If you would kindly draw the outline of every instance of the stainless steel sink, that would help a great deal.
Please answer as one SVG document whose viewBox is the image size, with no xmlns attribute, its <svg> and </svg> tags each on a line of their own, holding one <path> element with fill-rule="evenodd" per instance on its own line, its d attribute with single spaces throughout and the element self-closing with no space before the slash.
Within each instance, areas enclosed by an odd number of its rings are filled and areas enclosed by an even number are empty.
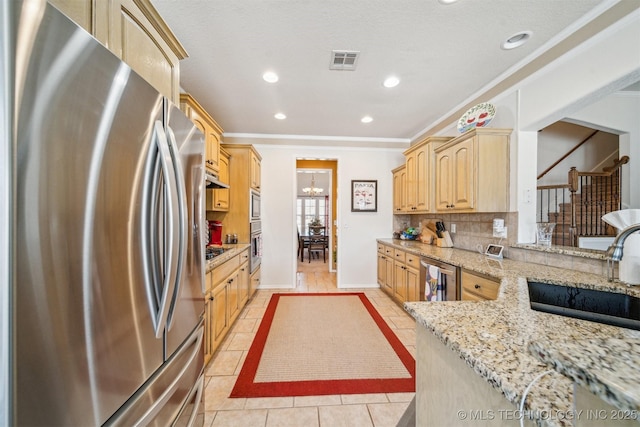
<svg viewBox="0 0 640 427">
<path fill-rule="evenodd" d="M 536 282 L 530 281 L 528 284 L 531 307 L 534 310 L 611 325 L 633 329 L 640 330 L 640 298 L 624 294 Z"/>
</svg>

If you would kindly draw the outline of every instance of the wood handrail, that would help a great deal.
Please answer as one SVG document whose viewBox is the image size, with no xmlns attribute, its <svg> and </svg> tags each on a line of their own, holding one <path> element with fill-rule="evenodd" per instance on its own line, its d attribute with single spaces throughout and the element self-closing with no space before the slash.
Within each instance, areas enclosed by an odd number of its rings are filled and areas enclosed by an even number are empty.
<svg viewBox="0 0 640 427">
<path fill-rule="evenodd" d="M 569 184 L 560 184 L 558 185 L 547 185 L 537 186 L 538 191 L 539 190 L 556 189 L 567 188 L 571 188 Z"/>
<path fill-rule="evenodd" d="M 607 167 L 603 168 L 603 172 L 608 172 L 612 173 L 623 165 L 628 163 L 630 159 L 629 160 L 629 156 L 624 156 L 619 159 L 614 161 L 614 165 Z"/>
<path fill-rule="evenodd" d="M 600 131 L 596 130 L 595 131 L 562 156 L 557 160 L 537 177 L 538 181 L 540 179 L 549 172 L 562 161 L 565 159 L 590 139 L 597 133 Z"/>
</svg>

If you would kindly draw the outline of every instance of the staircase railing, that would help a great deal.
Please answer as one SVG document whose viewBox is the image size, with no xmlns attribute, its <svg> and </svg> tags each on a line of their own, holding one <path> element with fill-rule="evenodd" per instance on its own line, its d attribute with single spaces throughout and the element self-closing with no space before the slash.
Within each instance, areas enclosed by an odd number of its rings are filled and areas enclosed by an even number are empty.
<svg viewBox="0 0 640 427">
<path fill-rule="evenodd" d="M 629 156 L 623 156 L 610 167 L 604 168 L 602 172 L 582 172 L 573 167 L 568 171 L 568 184 L 537 186 L 537 222 L 555 222 L 556 226 L 554 230 L 553 243 L 557 245 L 570 246 L 578 246 L 578 236 L 585 236 L 593 237 L 600 236 L 615 236 L 615 230 L 601 219 L 603 215 L 609 212 L 621 209 L 621 200 L 620 196 L 622 188 L 620 168 L 629 161 Z"/>
</svg>

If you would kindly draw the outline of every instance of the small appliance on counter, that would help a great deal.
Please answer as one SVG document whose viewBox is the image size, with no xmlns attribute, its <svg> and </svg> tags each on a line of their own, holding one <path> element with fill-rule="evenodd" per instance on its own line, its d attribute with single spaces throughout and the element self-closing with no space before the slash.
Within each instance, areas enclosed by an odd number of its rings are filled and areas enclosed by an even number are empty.
<svg viewBox="0 0 640 427">
<path fill-rule="evenodd" d="M 208 221 L 209 229 L 209 238 L 208 245 L 222 245 L 222 221 Z"/>
</svg>

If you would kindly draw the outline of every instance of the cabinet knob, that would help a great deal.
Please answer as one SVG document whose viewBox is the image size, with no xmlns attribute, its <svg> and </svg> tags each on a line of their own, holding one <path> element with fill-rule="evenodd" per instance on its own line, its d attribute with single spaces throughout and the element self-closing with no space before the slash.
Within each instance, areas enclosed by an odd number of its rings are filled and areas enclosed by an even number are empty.
<svg viewBox="0 0 640 427">
<path fill-rule="evenodd" d="M 482 287 L 478 284 L 475 284 L 474 287 L 475 289 L 479 289 Z"/>
<path fill-rule="evenodd" d="M 211 295 L 209 298 L 210 301 L 213 301 L 214 299 L 213 295 L 212 297 Z"/>
</svg>

